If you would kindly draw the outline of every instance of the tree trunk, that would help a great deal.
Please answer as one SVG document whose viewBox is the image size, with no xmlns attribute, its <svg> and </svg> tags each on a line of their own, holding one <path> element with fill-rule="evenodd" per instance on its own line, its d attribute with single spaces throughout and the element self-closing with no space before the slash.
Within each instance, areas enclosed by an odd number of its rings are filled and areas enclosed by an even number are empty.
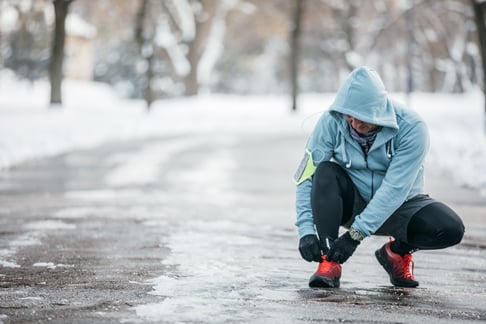
<svg viewBox="0 0 486 324">
<path fill-rule="evenodd" d="M 3 30 L 0 30 L 0 70 L 3 70 L 4 66 L 4 61 L 3 52 L 4 54 L 3 47 Z M 3 0 L 0 0 L 0 17 L 1 15 L 1 11 L 3 8 Z"/>
<path fill-rule="evenodd" d="M 143 96 L 147 107 L 147 111 L 150 111 L 151 106 L 155 99 L 153 88 L 152 88 L 154 76 L 153 68 L 155 56 L 153 43 L 153 32 L 147 32 L 147 28 L 145 23 L 146 17 L 149 13 L 149 0 L 142 0 L 136 16 L 135 25 L 135 39 L 139 48 L 140 55 L 146 61 L 147 69 L 145 72 L 145 82 L 143 92 Z"/>
<path fill-rule="evenodd" d="M 189 47 L 188 56 L 188 60 L 190 64 L 190 70 L 188 74 L 183 78 L 185 89 L 184 93 L 188 96 L 193 96 L 198 94 L 199 90 L 198 74 L 198 70 L 200 55 L 200 47 L 202 44 L 202 38 L 197 36 L 201 33 L 196 30 L 196 37 Z"/>
<path fill-rule="evenodd" d="M 63 71 L 64 52 L 65 36 L 65 23 L 70 3 L 74 0 L 53 0 L 53 2 L 55 13 L 55 23 L 50 64 L 49 71 L 50 83 L 51 87 L 50 100 L 50 104 L 62 104 L 62 89 Z"/>
<path fill-rule="evenodd" d="M 152 104 L 155 100 L 155 97 L 153 89 L 154 69 L 153 71 L 154 54 L 153 52 L 150 54 L 145 58 L 147 62 L 146 80 L 146 84 L 144 93 L 144 97 L 147 105 L 147 111 L 150 111 Z"/>
<path fill-rule="evenodd" d="M 413 66 L 414 48 L 415 43 L 414 30 L 415 25 L 414 20 L 414 0 L 409 0 L 409 4 L 410 6 L 405 15 L 406 29 L 407 37 L 406 62 L 407 75 L 406 88 L 406 97 L 407 105 L 410 109 L 412 103 L 411 102 L 411 97 L 414 90 Z"/>
<path fill-rule="evenodd" d="M 292 13 L 293 17 L 292 22 L 293 24 L 291 33 L 290 46 L 291 53 L 290 54 L 290 70 L 292 105 L 292 110 L 295 111 L 297 110 L 297 99 L 299 90 L 298 77 L 298 71 L 300 55 L 300 49 L 299 47 L 301 31 L 302 9 L 302 4 L 304 0 L 295 0 L 295 6 Z"/>
<path fill-rule="evenodd" d="M 196 16 L 196 31 L 194 39 L 188 44 L 188 53 L 187 57 L 190 64 L 190 72 L 183 79 L 185 87 L 185 95 L 191 96 L 199 94 L 200 85 L 198 72 L 200 60 L 204 51 L 214 20 L 216 12 L 220 4 L 220 1 L 210 0 L 204 0 L 199 2 L 203 9 L 203 13 L 200 13 L 201 17 Z"/>
<path fill-rule="evenodd" d="M 480 52 L 482 65 L 483 75 L 483 92 L 486 98 L 486 31 L 485 18 L 484 14 L 486 3 L 481 1 L 471 0 L 474 11 L 475 16 L 475 20 L 478 34 Z M 485 120 L 484 130 L 486 133 L 486 100 L 484 100 Z"/>
</svg>

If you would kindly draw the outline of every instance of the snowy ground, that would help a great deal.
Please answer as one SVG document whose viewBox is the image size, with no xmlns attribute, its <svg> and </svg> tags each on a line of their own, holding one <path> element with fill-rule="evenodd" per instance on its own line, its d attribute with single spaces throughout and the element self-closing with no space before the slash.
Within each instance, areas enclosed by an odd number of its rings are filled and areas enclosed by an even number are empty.
<svg viewBox="0 0 486 324">
<path fill-rule="evenodd" d="M 482 205 L 464 206 L 458 211 L 467 218 L 467 237 L 461 246 L 436 252 L 417 253 L 416 264 L 423 288 L 411 291 L 390 289 L 384 272 L 374 260 L 372 252 L 387 239 L 375 237 L 363 243 L 344 271 L 342 289 L 328 294 L 306 289 L 307 276 L 315 270 L 315 265 L 301 261 L 297 251 L 293 209 L 294 187 L 291 182 L 292 165 L 300 158 L 299 147 L 321 113 L 332 102 L 333 94 L 303 96 L 300 113 L 290 114 L 286 97 L 214 96 L 159 101 L 149 115 L 139 102 L 120 101 L 103 85 L 66 82 L 64 109 L 50 110 L 46 107 L 48 87 L 44 84 L 24 85 L 4 76 L 0 82 L 0 188 L 11 195 L 0 195 L 0 228 L 5 229 L 0 241 L 0 275 L 4 289 L 0 322 L 18 318 L 83 318 L 96 311 L 97 318 L 126 318 L 126 322 L 272 322 L 287 323 L 337 321 L 352 322 L 356 318 L 371 322 L 379 318 L 388 323 L 400 318 L 404 323 L 430 322 L 455 323 L 484 319 L 485 292 L 484 287 L 484 250 L 480 248 L 485 231 Z M 432 140 L 428 169 L 438 169 L 465 185 L 485 188 L 485 140 L 482 134 L 481 97 L 477 94 L 462 96 L 416 94 L 412 103 L 429 123 Z M 81 148 L 92 147 L 110 140 L 116 143 L 15 167 L 21 161 Z M 141 297 L 140 304 L 125 304 L 133 295 L 122 297 L 121 291 Z M 436 276 L 444 267 L 444 260 L 456 260 L 444 275 Z M 132 305 L 133 314 L 119 314 L 119 305 Z M 449 191 L 449 182 L 445 181 L 440 190 Z M 147 294 L 134 286 L 149 287 Z M 96 281 L 87 275 L 96 271 Z"/>
<path fill-rule="evenodd" d="M 92 147 L 107 141 L 161 135 L 177 135 L 191 133 L 213 133 L 246 132 L 250 134 L 268 133 L 281 134 L 295 132 L 309 134 L 320 113 L 330 105 L 334 94 L 305 95 L 301 97 L 299 113 L 289 113 L 289 99 L 282 96 L 226 96 L 216 95 L 158 101 L 148 114 L 141 101 L 119 100 L 108 86 L 94 83 L 83 83 L 67 80 L 64 87 L 64 108 L 48 109 L 48 84 L 44 82 L 32 84 L 17 81 L 4 71 L 0 76 L 0 169 L 6 169 L 28 159 L 57 154 L 78 148 Z M 480 189 L 486 196 L 486 138 L 483 128 L 484 121 L 482 94 L 478 92 L 463 95 L 429 94 L 414 94 L 410 105 L 423 116 L 430 127 L 431 147 L 428 159 L 429 167 L 437 168 L 461 185 Z M 144 163 L 144 154 L 132 166 L 136 168 Z M 145 177 L 150 178 L 150 170 L 146 170 Z M 391 96 L 397 99 L 404 99 L 401 95 Z"/>
</svg>

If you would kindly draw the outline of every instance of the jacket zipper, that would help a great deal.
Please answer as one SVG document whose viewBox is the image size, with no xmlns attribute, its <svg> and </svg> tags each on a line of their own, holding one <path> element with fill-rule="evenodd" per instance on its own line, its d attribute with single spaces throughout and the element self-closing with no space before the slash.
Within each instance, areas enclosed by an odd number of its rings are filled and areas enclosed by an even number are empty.
<svg viewBox="0 0 486 324">
<path fill-rule="evenodd" d="M 374 195 L 374 173 L 375 172 L 371 171 L 371 189 L 370 200 Z M 368 154 L 365 153 L 364 155 L 365 165 L 368 170 Z"/>
</svg>

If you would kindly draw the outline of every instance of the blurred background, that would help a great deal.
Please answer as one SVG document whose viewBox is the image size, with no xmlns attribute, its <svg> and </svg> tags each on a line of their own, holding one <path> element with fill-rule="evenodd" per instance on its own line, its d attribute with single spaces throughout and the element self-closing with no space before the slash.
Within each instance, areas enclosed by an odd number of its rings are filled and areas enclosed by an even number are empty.
<svg viewBox="0 0 486 324">
<path fill-rule="evenodd" d="M 390 91 L 399 92 L 423 91 L 430 92 L 463 93 L 483 86 L 481 36 L 484 29 L 483 1 L 467 0 L 347 0 L 129 0 L 0 0 L 0 70 L 9 69 L 17 78 L 32 81 L 49 78 L 51 85 L 51 103 L 62 102 L 59 83 L 65 78 L 97 81 L 109 84 L 121 98 L 142 98 L 150 105 L 155 100 L 168 97 L 191 96 L 203 93 L 259 94 L 296 94 L 300 92 L 333 92 L 352 69 L 360 65 L 370 65 L 377 69 Z"/>
<path fill-rule="evenodd" d="M 332 103 L 334 93 L 347 75 L 357 66 L 368 65 L 378 70 L 390 95 L 403 101 L 421 114 L 428 124 L 432 142 L 429 161 L 461 185 L 481 189 L 486 195 L 486 112 L 484 100 L 486 49 L 485 0 L 264 0 L 0 0 L 0 170 L 29 159 L 56 154 L 82 147 L 93 147 L 109 140 L 122 140 L 169 134 L 193 134 L 197 131 L 221 134 L 225 131 L 297 133 L 305 141 L 320 113 Z"/>
<path fill-rule="evenodd" d="M 486 54 L 485 0 L 0 0 L 0 288 L 0 323 L 53 322 L 290 323 L 329 322 L 396 322 L 415 323 L 424 321 L 453 323 L 485 320 L 486 244 L 486 111 L 484 101 Z M 426 188 L 431 195 L 454 205 L 468 225 L 462 246 L 434 254 L 420 254 L 416 260 L 424 288 L 409 294 L 382 286 L 387 280 L 378 264 L 369 261 L 372 249 L 360 248 L 337 295 L 306 290 L 308 277 L 316 266 L 299 260 L 295 222 L 295 184 L 291 181 L 315 122 L 332 103 L 337 89 L 351 71 L 362 64 L 377 69 L 392 99 L 404 101 L 426 121 L 430 135 Z M 383 245 L 378 238 L 365 242 L 370 247 Z"/>
</svg>

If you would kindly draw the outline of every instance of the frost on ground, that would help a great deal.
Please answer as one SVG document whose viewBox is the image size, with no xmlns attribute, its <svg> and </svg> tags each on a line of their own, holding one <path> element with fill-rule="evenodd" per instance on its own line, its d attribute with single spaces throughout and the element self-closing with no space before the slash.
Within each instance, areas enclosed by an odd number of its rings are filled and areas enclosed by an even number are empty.
<svg viewBox="0 0 486 324">
<path fill-rule="evenodd" d="M 72 267 L 72 265 L 59 264 L 55 264 L 52 262 L 38 262 L 36 263 L 35 263 L 31 266 L 38 267 L 45 267 L 49 269 L 55 269 L 58 267 Z"/>
<path fill-rule="evenodd" d="M 37 233 L 28 232 L 28 233 L 23 234 L 16 238 L 8 242 L 8 247 L 0 250 L 0 263 L 3 267 L 16 268 L 20 267 L 13 258 L 17 251 L 22 248 L 39 245 L 42 243 L 39 239 L 39 234 Z"/>
</svg>

